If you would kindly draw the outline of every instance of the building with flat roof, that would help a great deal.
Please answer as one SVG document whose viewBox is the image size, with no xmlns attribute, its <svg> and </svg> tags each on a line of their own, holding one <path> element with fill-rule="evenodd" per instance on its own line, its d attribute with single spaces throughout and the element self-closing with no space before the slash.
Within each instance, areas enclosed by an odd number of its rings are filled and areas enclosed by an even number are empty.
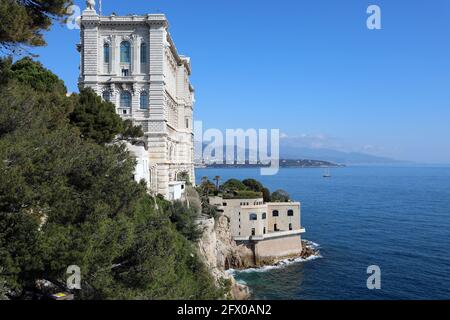
<svg viewBox="0 0 450 320">
<path fill-rule="evenodd" d="M 124 119 L 131 119 L 134 125 L 141 126 L 145 134 L 144 140 L 148 148 L 148 173 L 141 174 L 148 179 L 149 190 L 163 195 L 168 199 L 172 190 L 178 191 L 178 184 L 174 184 L 178 179 L 179 174 L 187 175 L 194 182 L 194 154 L 193 121 L 194 89 L 190 82 L 191 68 L 190 58 L 179 54 L 168 30 L 168 22 L 164 14 L 131 15 L 123 16 L 99 16 L 94 7 L 94 1 L 88 1 L 80 20 L 80 43 L 77 48 L 80 53 L 80 65 L 79 86 L 91 88 L 106 101 L 112 102 L 116 107 L 116 112 Z"/>
<path fill-rule="evenodd" d="M 215 205 L 230 221 L 232 237 L 236 242 L 245 244 L 253 249 L 255 254 L 256 260 L 267 260 L 301 254 L 302 250 L 301 235 L 306 231 L 301 225 L 301 206 L 300 202 L 274 202 L 264 203 L 263 198 L 243 199 L 228 199 L 218 196 L 209 197 L 210 204 Z"/>
</svg>

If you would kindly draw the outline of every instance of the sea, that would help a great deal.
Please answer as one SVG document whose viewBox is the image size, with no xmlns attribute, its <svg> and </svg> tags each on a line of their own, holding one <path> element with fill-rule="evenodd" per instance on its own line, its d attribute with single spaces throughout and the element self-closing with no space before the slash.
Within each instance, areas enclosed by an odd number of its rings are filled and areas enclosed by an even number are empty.
<svg viewBox="0 0 450 320">
<path fill-rule="evenodd" d="M 450 167 L 358 167 L 331 168 L 331 178 L 323 178 L 324 170 L 319 168 L 283 168 L 275 176 L 262 176 L 259 169 L 196 169 L 197 183 L 204 175 L 212 179 L 218 175 L 223 182 L 231 178 L 243 179 L 252 178 L 259 180 L 272 191 L 283 189 L 289 193 L 292 199 L 301 202 L 301 222 L 307 232 L 301 237 L 307 240 L 319 250 L 320 254 L 306 261 L 289 262 L 279 266 L 271 266 L 255 269 L 232 271 L 236 279 L 250 287 L 253 299 L 316 300 L 399 299 L 403 300 L 422 299 L 450 299 Z M 380 289 L 373 289 L 368 270 L 369 266 L 378 266 Z"/>
</svg>

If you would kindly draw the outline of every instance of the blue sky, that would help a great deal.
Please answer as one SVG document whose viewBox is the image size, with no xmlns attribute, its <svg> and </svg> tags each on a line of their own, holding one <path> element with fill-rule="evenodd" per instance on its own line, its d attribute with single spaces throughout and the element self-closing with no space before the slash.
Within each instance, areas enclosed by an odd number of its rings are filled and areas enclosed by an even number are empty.
<svg viewBox="0 0 450 320">
<path fill-rule="evenodd" d="M 284 135 L 301 140 L 307 145 L 330 148 L 346 151 L 359 151 L 406 160 L 435 163 L 450 163 L 450 0 L 417 1 L 348 0 L 344 1 L 318 0 L 311 1 L 295 0 L 264 1 L 248 0 L 145 0 L 122 1 L 103 0 L 103 14 L 166 13 L 170 23 L 170 31 L 180 53 L 191 56 L 193 70 L 192 81 L 196 89 L 195 119 L 204 121 L 204 126 L 222 129 L 229 128 L 279 128 Z M 70 30 L 63 25 L 55 25 L 46 37 L 49 46 L 33 50 L 40 55 L 39 60 L 63 79 L 71 91 L 77 91 L 79 57 L 75 47 L 79 40 L 78 30 Z M 368 30 L 366 26 L 367 8 L 371 4 L 379 5 L 382 13 L 382 30 Z M 83 10 L 86 1 L 75 1 Z"/>
</svg>

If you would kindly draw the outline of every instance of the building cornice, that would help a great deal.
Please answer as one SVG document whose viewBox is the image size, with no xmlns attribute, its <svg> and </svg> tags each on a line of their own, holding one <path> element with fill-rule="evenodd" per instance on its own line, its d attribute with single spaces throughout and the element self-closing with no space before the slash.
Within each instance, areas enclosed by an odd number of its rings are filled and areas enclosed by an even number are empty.
<svg viewBox="0 0 450 320">
<path fill-rule="evenodd" d="M 149 14 L 145 15 L 138 15 L 116 16 L 118 15 L 102 16 L 100 18 L 100 22 L 103 24 L 116 24 L 123 25 L 121 24 L 134 25 L 140 25 L 138 24 L 147 25 L 160 25 L 166 28 L 168 27 L 168 22 L 164 14 Z"/>
<path fill-rule="evenodd" d="M 293 202 L 269 202 L 265 203 L 268 205 L 275 206 L 299 206 L 302 204 L 299 202 L 291 201 Z"/>
<path fill-rule="evenodd" d="M 179 55 L 175 45 L 171 36 L 169 32 L 167 30 L 167 40 L 169 44 L 170 50 L 172 53 L 179 66 L 185 65 L 187 72 L 188 70 L 188 75 L 191 75 L 191 69 L 190 58 L 182 55 Z"/>
<path fill-rule="evenodd" d="M 100 16 L 95 12 L 88 10 L 84 10 L 81 19 L 81 23 L 82 25 L 91 23 L 95 23 L 105 25 L 127 25 L 134 26 L 143 25 L 160 26 L 168 29 L 168 22 L 164 14 L 158 14 L 136 15 L 119 16 L 115 15 L 104 16 Z"/>
</svg>

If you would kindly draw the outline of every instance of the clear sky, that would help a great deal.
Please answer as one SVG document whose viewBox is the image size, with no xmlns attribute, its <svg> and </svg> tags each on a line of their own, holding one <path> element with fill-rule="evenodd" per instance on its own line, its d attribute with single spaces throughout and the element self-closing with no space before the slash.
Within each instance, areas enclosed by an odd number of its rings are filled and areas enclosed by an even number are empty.
<svg viewBox="0 0 450 320">
<path fill-rule="evenodd" d="M 284 135 L 301 139 L 314 146 L 326 147 L 347 151 L 359 151 L 406 160 L 435 163 L 450 163 L 450 0 L 387 0 L 347 0 L 343 1 L 331 0 L 225 0 L 103 0 L 103 14 L 166 13 L 170 23 L 170 31 L 180 53 L 191 57 L 193 70 L 192 81 L 196 89 L 195 119 L 204 121 L 204 126 L 215 128 L 279 128 Z M 79 56 L 75 48 L 79 40 L 79 31 L 56 25 L 47 35 L 48 47 L 32 50 L 40 55 L 39 60 L 63 79 L 70 91 L 77 91 Z M 379 5 L 382 13 L 382 30 L 367 30 L 367 7 L 371 4 Z M 74 1 L 84 10 L 86 1 Z"/>
</svg>

